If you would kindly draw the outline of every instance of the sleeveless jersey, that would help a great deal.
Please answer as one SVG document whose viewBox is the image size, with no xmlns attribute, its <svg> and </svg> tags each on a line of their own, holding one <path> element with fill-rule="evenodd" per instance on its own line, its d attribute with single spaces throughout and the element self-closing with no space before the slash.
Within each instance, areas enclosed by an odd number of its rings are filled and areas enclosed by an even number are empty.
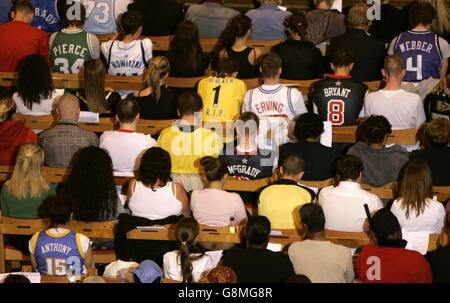
<svg viewBox="0 0 450 303">
<path fill-rule="evenodd" d="M 238 147 L 236 142 L 225 145 L 223 150 L 220 156 L 219 156 L 227 165 L 229 175 L 240 180 L 252 180 L 270 177 L 272 176 L 273 168 L 276 157 L 272 157 L 273 154 L 271 150 L 262 150 L 258 148 L 253 151 L 247 152 L 241 151 Z"/>
<path fill-rule="evenodd" d="M 152 57 L 152 44 L 150 39 L 144 39 L 142 40 L 136 40 L 129 44 L 123 44 L 122 42 L 114 40 L 102 44 L 102 52 L 107 60 L 107 65 L 106 69 L 109 75 L 124 76 L 133 76 L 142 75 L 146 67 L 148 67 L 148 62 Z"/>
<path fill-rule="evenodd" d="M 92 59 L 90 50 L 91 48 L 89 44 L 88 33 L 82 31 L 74 33 L 67 33 L 63 31 L 56 33 L 55 37 L 51 43 L 50 48 L 50 60 L 53 72 L 58 73 L 78 73 L 83 63 Z"/>
<path fill-rule="evenodd" d="M 61 25 L 57 10 L 56 4 L 56 0 L 29 0 L 34 5 L 35 9 L 35 14 L 31 25 L 36 27 L 46 32 L 57 32 L 61 30 Z"/>
<path fill-rule="evenodd" d="M 246 84 L 241 80 L 230 77 L 213 77 L 211 76 L 200 81 L 198 85 L 198 94 L 202 97 L 203 103 L 203 121 L 211 121 L 209 120 L 219 121 L 236 120 L 239 116 L 244 97 L 247 90 Z"/>
<path fill-rule="evenodd" d="M 368 88 L 365 84 L 359 82 L 354 80 L 349 76 L 344 78 L 330 76 L 313 84 L 313 101 L 322 120 L 331 122 L 332 126 L 349 126 L 357 124 L 357 120 L 364 104 L 364 98 Z"/>
<path fill-rule="evenodd" d="M 83 274 L 84 256 L 85 258 L 81 245 L 80 235 L 74 232 L 69 230 L 61 234 L 53 234 L 48 230 L 38 234 L 33 244 L 34 248 L 34 254 L 38 267 L 39 273 L 46 275 L 64 276 L 68 273 L 70 268 L 76 274 Z"/>
<path fill-rule="evenodd" d="M 258 70 L 258 66 L 251 65 L 249 61 L 248 62 L 248 57 L 251 51 L 256 56 L 255 52 L 253 48 L 249 47 L 240 52 L 233 51 L 231 47 L 225 49 L 228 57 L 230 57 L 234 58 L 237 62 L 239 67 L 239 71 L 237 75 L 237 78 L 242 79 L 254 78 L 259 76 Z"/>
<path fill-rule="evenodd" d="M 86 21 L 84 25 L 83 29 L 87 32 L 95 34 L 106 34 L 117 33 L 117 27 L 115 18 L 114 5 L 114 0 L 81 0 L 86 10 Z"/>
<path fill-rule="evenodd" d="M 441 51 L 439 46 L 438 35 L 432 32 L 407 31 L 400 34 L 398 37 L 394 47 L 394 53 L 400 56 L 403 60 L 407 71 L 403 81 L 408 82 L 419 82 L 430 77 L 440 79 L 440 70 L 442 59 Z"/>
</svg>

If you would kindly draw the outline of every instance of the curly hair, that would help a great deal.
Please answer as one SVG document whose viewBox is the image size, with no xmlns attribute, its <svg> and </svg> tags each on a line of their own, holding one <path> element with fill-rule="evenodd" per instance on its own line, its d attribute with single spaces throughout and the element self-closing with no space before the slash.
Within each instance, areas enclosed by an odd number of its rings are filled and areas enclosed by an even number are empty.
<svg viewBox="0 0 450 303">
<path fill-rule="evenodd" d="M 412 28 L 413 28 L 421 24 L 423 25 L 427 25 L 432 24 L 434 19 L 436 16 L 436 12 L 435 8 L 429 3 L 420 1 L 415 3 L 411 6 L 409 13 L 409 22 Z"/>
<path fill-rule="evenodd" d="M 223 49 L 231 47 L 235 43 L 236 39 L 244 36 L 248 31 L 251 27 L 252 21 L 248 16 L 244 15 L 237 15 L 229 20 L 225 28 L 220 35 L 217 43 L 213 51 L 214 55 L 214 58 L 218 58 L 218 53 Z"/>
<path fill-rule="evenodd" d="M 362 125 L 362 130 L 364 135 L 367 140 L 368 144 L 376 144 L 383 143 L 386 135 L 392 133 L 391 125 L 385 117 L 381 115 L 371 115 Z"/>
<path fill-rule="evenodd" d="M 73 218 L 79 221 L 89 222 L 94 221 L 105 221 L 116 217 L 119 200 L 117 192 L 115 187 L 113 174 L 112 161 L 106 150 L 94 146 L 90 146 L 81 149 L 75 154 L 72 160 L 73 161 L 72 170 L 63 186 L 62 195 L 73 200 L 74 205 Z"/>
<path fill-rule="evenodd" d="M 295 137 L 300 141 L 304 141 L 308 138 L 315 138 L 321 135 L 324 129 L 324 125 L 322 120 L 319 115 L 312 113 L 305 113 L 300 115 L 295 124 L 294 131 Z"/>
<path fill-rule="evenodd" d="M 40 104 L 41 100 L 49 98 L 51 96 L 54 89 L 50 66 L 44 56 L 36 54 L 25 57 L 20 67 L 19 74 L 18 85 L 17 90 L 18 94 L 23 100 L 26 107 L 31 110 L 34 103 Z"/>
<path fill-rule="evenodd" d="M 139 180 L 146 185 L 150 185 L 151 189 L 154 190 L 154 186 L 158 181 L 160 182 L 159 186 L 164 187 L 171 179 L 171 161 L 170 154 L 162 148 L 158 147 L 152 147 L 145 152 L 141 159 L 141 162 L 139 168 Z"/>
</svg>

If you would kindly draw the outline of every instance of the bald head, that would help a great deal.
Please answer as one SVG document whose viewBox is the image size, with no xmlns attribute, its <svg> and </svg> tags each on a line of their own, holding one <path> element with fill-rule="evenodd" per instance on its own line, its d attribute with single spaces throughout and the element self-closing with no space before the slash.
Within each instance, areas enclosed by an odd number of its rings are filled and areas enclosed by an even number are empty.
<svg viewBox="0 0 450 303">
<path fill-rule="evenodd" d="M 404 63 L 400 56 L 396 55 L 390 55 L 385 58 L 383 69 L 383 75 L 387 78 L 385 79 L 392 78 L 398 78 L 402 79 L 404 75 L 403 76 L 404 69 L 405 71 Z"/>
<path fill-rule="evenodd" d="M 60 119 L 67 119 L 75 121 L 77 121 L 79 116 L 79 102 L 77 98 L 73 95 L 69 94 L 65 94 L 59 98 L 57 109 Z"/>
</svg>

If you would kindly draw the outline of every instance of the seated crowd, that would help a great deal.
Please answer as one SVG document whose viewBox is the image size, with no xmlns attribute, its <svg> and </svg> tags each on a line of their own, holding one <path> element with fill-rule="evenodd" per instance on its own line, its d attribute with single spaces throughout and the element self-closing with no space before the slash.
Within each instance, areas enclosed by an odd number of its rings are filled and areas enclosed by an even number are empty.
<svg viewBox="0 0 450 303">
<path fill-rule="evenodd" d="M 449 246 L 427 253 L 419 239 L 441 233 L 449 222 L 450 205 L 434 197 L 433 186 L 450 188 L 450 120 L 442 117 L 427 120 L 423 99 L 436 88 L 447 88 L 448 42 L 431 30 L 438 11 L 425 0 L 413 4 L 409 9 L 410 32 L 399 26 L 389 47 L 381 37 L 366 34 L 375 29 L 367 18 L 368 5 L 356 4 L 344 14 L 332 9 L 333 0 L 317 0 L 315 9 L 305 13 L 283 10 L 279 0 L 261 0 L 261 6 L 242 14 L 224 6 L 222 0 L 208 0 L 185 8 L 172 2 L 153 7 L 153 3 L 142 0 L 115 1 L 117 24 L 96 24 L 81 4 L 54 4 L 52 10 L 62 17 L 53 28 L 33 12 L 46 5 L 37 1 L 17 0 L 11 8 L 11 20 L 0 26 L 0 72 L 18 72 L 17 86 L 0 91 L 0 165 L 15 167 L 10 177 L 1 185 L 0 200 L 1 216 L 23 219 L 49 218 L 48 228 L 31 236 L 7 235 L 7 242 L 30 257 L 33 269 L 44 276 L 65 276 L 70 269 L 86 275 L 95 265 L 95 250 L 114 248 L 118 260 L 104 268 L 104 277 L 120 278 L 129 283 L 158 283 L 166 279 L 182 282 L 247 283 L 321 282 L 326 283 L 377 282 L 450 282 Z M 144 245 L 128 240 L 124 234 L 138 226 L 174 224 L 175 241 Z M 93 239 L 70 229 L 70 221 L 103 222 L 117 220 L 116 241 Z M 240 244 L 200 241 L 201 225 L 243 231 L 244 238 Z M 79 126 L 80 111 L 117 119 L 118 128 L 98 134 Z M 144 75 L 145 87 L 138 91 L 105 88 L 106 74 L 120 76 Z M 372 243 L 356 250 L 333 242 L 327 235 L 327 231 L 365 233 Z M 56 89 L 51 72 L 85 74 L 83 89 Z M 340 126 L 358 126 L 359 142 L 353 143 L 327 142 L 325 134 Z M 415 145 L 387 144 L 392 130 L 421 129 L 423 134 Z M 58 117 L 56 124 L 45 130 L 30 130 L 15 114 Z M 225 190 L 229 178 L 249 180 L 271 179 L 254 192 Z M 155 136 L 137 132 L 140 119 L 176 121 Z M 204 77 L 193 90 L 168 88 L 168 77 Z M 304 240 L 278 246 L 270 242 L 275 230 L 297 231 Z M 67 176 L 61 184 L 45 181 L 44 166 L 67 169 Z M 167 53 L 155 52 L 150 36 L 174 35 Z M 280 80 L 316 80 L 308 97 Z M 391 186 L 398 191 L 394 199 L 381 199 L 363 188 Z M 269 53 L 249 46 L 249 39 L 264 41 L 279 40 Z M 199 38 L 216 38 L 218 43 L 211 54 L 204 53 Z M 262 76 L 262 84 L 250 90 L 243 80 Z M 384 85 L 372 93 L 364 82 L 382 80 Z M 112 40 L 100 44 L 95 34 L 119 34 Z M 72 5 L 79 5 L 80 20 L 67 17 Z M 222 133 L 220 127 L 207 127 L 217 121 L 234 126 Z M 122 187 L 115 183 L 116 176 L 129 179 Z M 18 277 L 10 276 L 3 283 L 21 282 Z M 317 182 L 329 183 L 317 189 Z M 14 39 L 19 34 L 28 39 Z M 52 33 L 49 39 L 43 30 Z"/>
</svg>

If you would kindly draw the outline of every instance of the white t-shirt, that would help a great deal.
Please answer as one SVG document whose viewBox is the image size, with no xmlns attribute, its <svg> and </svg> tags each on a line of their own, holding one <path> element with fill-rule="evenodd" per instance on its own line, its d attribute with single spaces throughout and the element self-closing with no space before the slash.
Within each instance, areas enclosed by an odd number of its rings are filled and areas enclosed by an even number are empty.
<svg viewBox="0 0 450 303">
<path fill-rule="evenodd" d="M 106 131 L 100 136 L 99 147 L 108 151 L 113 163 L 113 168 L 115 171 L 124 172 L 133 177 L 133 172 L 137 169 L 136 164 L 136 160 L 142 152 L 152 147 L 156 146 L 156 140 L 149 135 L 144 134 L 133 131 L 123 130 L 120 129 L 115 131 Z"/>
<path fill-rule="evenodd" d="M 101 44 L 101 49 L 102 53 L 109 64 L 109 70 L 107 66 L 107 74 L 119 76 L 135 76 L 144 74 L 145 66 L 144 61 L 147 62 L 152 58 L 152 43 L 150 39 L 146 38 L 141 40 L 139 39 L 129 43 L 125 43 L 115 40 L 108 41 Z M 142 58 L 142 47 L 144 50 L 145 58 Z M 111 57 L 109 57 L 110 50 L 111 48 Z"/>
<path fill-rule="evenodd" d="M 42 99 L 39 104 L 33 104 L 31 110 L 25 105 L 23 100 L 16 91 L 13 95 L 13 99 L 15 103 L 17 108 L 16 113 L 27 115 L 33 115 L 37 116 L 44 115 L 50 115 L 52 110 L 53 103 L 55 98 L 62 96 L 64 93 L 64 89 L 55 89 L 50 97 L 46 99 Z"/>
<path fill-rule="evenodd" d="M 181 272 L 181 265 L 180 260 L 178 257 L 178 250 L 165 253 L 163 257 L 163 264 L 164 276 L 166 279 L 170 279 L 178 281 L 182 281 L 183 280 Z M 194 282 L 198 282 L 200 277 L 203 272 L 213 268 L 213 261 L 209 255 L 205 254 L 204 256 L 199 259 L 192 262 L 192 274 Z"/>
<path fill-rule="evenodd" d="M 370 212 L 383 208 L 383 205 L 379 197 L 362 189 L 359 183 L 346 181 L 341 181 L 337 187 L 331 186 L 326 187 L 321 190 L 318 197 L 318 204 L 321 205 L 325 215 L 325 228 L 329 230 L 352 232 L 362 232 L 364 222 L 367 218 L 364 206 L 364 204 L 367 204 Z"/>
<path fill-rule="evenodd" d="M 382 115 L 387 118 L 391 125 L 393 130 L 417 128 L 426 120 L 424 110 L 423 103 L 420 96 L 416 94 L 408 92 L 402 89 L 396 90 L 384 90 L 382 89 L 367 95 L 364 103 L 364 116 L 367 117 L 371 115 Z"/>
<path fill-rule="evenodd" d="M 442 229 L 444 225 L 444 218 L 446 214 L 445 209 L 441 202 L 430 199 L 425 200 L 427 204 L 423 213 L 416 217 L 416 211 L 410 209 L 409 214 L 409 218 L 407 219 L 405 214 L 405 210 L 401 208 L 402 199 L 398 199 L 393 202 L 391 209 L 392 213 L 396 216 L 399 221 L 401 228 L 413 232 L 419 231 L 428 232 L 431 234 L 440 234 Z"/>
</svg>

